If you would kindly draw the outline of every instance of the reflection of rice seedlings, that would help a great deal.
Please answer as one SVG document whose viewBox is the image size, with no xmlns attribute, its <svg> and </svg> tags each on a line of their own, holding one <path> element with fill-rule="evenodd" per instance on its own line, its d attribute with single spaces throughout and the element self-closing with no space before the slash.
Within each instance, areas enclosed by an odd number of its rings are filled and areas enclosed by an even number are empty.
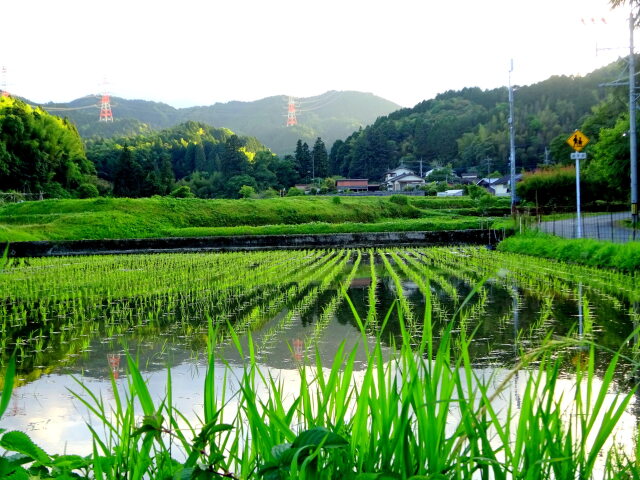
<svg viewBox="0 0 640 480">
<path fill-rule="evenodd" d="M 309 346 L 318 341 L 318 340 L 333 318 L 337 309 L 343 301 L 345 292 L 355 276 L 362 258 L 362 253 L 360 249 L 356 249 L 356 259 L 354 262 L 350 272 L 338 288 L 336 294 L 323 306 L 323 310 L 314 326 L 313 335 L 307 338 L 307 346 Z"/>
<path fill-rule="evenodd" d="M 307 272 L 305 276 L 301 278 L 294 291 L 296 295 L 303 295 L 298 297 L 296 302 L 294 294 L 289 295 L 288 306 L 289 310 L 275 325 L 271 326 L 263 336 L 260 345 L 260 349 L 263 350 L 271 348 L 278 335 L 287 329 L 296 320 L 300 320 L 311 307 L 315 305 L 319 296 L 334 282 L 337 277 L 343 270 L 348 258 L 345 251 L 341 251 L 337 256 L 335 251 L 327 251 L 322 261 L 321 266 L 310 274 Z M 319 277 L 328 280 L 325 282 L 318 282 Z M 317 282 L 318 284 L 309 288 L 312 282 Z"/>
<path fill-rule="evenodd" d="M 401 279 L 387 258 L 387 254 L 392 254 L 388 249 L 380 252 L 380 257 L 381 257 L 386 270 L 392 280 L 396 290 L 396 297 L 399 303 L 403 316 L 406 320 L 406 324 L 412 327 L 415 325 L 415 321 L 412 309 L 403 291 Z"/>
<path fill-rule="evenodd" d="M 376 292 L 378 284 L 378 280 L 375 263 L 375 258 L 376 252 L 372 249 L 368 250 L 371 283 L 368 289 L 368 307 L 366 323 L 369 332 L 375 332 L 377 329 L 377 313 L 378 301 L 376 296 Z"/>
<path fill-rule="evenodd" d="M 407 261 L 413 267 L 432 282 L 438 285 L 456 304 L 459 300 L 460 295 L 458 289 L 451 284 L 445 277 L 437 272 L 438 269 L 446 273 L 451 277 L 464 279 L 461 272 L 454 269 L 443 268 L 440 261 L 433 260 L 441 258 L 436 254 L 432 255 L 431 249 L 414 249 L 409 252 L 402 255 Z M 472 285 L 479 279 L 467 279 L 468 285 Z"/>
</svg>

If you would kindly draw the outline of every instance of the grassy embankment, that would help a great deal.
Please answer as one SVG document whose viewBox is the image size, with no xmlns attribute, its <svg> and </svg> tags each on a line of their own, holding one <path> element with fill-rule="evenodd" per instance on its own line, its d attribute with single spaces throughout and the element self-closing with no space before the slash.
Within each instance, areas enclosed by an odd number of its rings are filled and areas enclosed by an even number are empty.
<svg viewBox="0 0 640 480">
<path fill-rule="evenodd" d="M 623 244 L 587 239 L 568 239 L 533 231 L 503 240 L 498 246 L 498 250 L 502 251 L 543 257 L 597 267 L 613 268 L 623 271 L 633 272 L 640 270 L 640 242 L 632 242 Z"/>
<path fill-rule="evenodd" d="M 496 198 L 490 207 L 479 205 L 468 197 L 446 198 L 393 196 L 385 197 L 303 197 L 250 200 L 225 200 L 179 199 L 155 197 L 142 199 L 106 198 L 83 200 L 49 200 L 0 206 L 0 242 L 48 240 L 60 240 L 241 235 L 409 231 L 470 229 L 491 226 L 496 218 L 484 216 L 488 214 L 500 217 L 508 213 L 508 203 Z"/>
</svg>

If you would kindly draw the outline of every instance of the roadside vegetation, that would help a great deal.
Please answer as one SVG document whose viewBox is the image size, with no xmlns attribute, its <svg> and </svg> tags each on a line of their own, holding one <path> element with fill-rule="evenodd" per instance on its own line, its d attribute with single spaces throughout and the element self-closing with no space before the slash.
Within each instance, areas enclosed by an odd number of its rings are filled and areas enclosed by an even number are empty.
<svg viewBox="0 0 640 480">
<path fill-rule="evenodd" d="M 490 206 L 467 197 L 450 198 L 408 197 L 402 196 L 380 197 L 339 197 L 304 196 L 268 199 L 212 200 L 185 198 L 156 197 L 140 199 L 112 198 L 51 200 L 6 204 L 0 207 L 0 241 L 57 240 L 97 239 L 262 234 L 357 232 L 435 230 L 449 230 L 490 227 L 497 218 L 508 213 L 508 199 L 492 199 Z"/>
<path fill-rule="evenodd" d="M 640 242 L 629 242 L 624 244 L 588 239 L 567 239 L 535 231 L 529 232 L 505 239 L 498 246 L 498 250 L 506 252 L 518 253 L 597 267 L 611 268 L 628 272 L 637 272 L 640 268 Z"/>
</svg>

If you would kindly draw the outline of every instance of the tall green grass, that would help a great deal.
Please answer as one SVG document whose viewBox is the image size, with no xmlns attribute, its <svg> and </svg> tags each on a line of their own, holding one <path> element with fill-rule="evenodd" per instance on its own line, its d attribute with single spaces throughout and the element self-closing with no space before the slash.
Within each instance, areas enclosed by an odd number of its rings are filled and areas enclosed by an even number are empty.
<svg viewBox="0 0 640 480">
<path fill-rule="evenodd" d="M 530 232 L 505 239 L 498 246 L 498 250 L 506 252 L 526 254 L 597 267 L 606 267 L 628 272 L 637 272 L 640 268 L 640 242 L 630 242 L 623 244 L 587 239 L 566 239 L 551 235 L 537 232 Z"/>
<path fill-rule="evenodd" d="M 93 434 L 93 453 L 87 457 L 47 455 L 22 432 L 4 432 L 0 446 L 19 455 L 0 457 L 0 473 L 18 478 L 40 477 L 115 479 L 172 478 L 353 479 L 553 479 L 638 478 L 640 453 L 635 446 L 635 456 L 609 445 L 616 427 L 635 394 L 635 389 L 612 396 L 619 357 L 616 353 L 601 379 L 595 376 L 596 345 L 580 338 L 546 339 L 538 348 L 522 352 L 514 367 L 487 376 L 473 365 L 468 351 L 474 338 L 457 326 L 464 317 L 469 300 L 481 287 L 482 281 L 460 305 L 451 322 L 436 333 L 427 308 L 416 343 L 414 324 L 405 324 L 400 303 L 393 303 L 400 318 L 402 341 L 390 354 L 378 335 L 371 347 L 366 326 L 354 307 L 353 314 L 362 331 L 362 344 L 348 351 L 343 341 L 329 365 L 318 353 L 299 365 L 299 389 L 293 392 L 282 381 L 260 368 L 250 332 L 245 343 L 230 326 L 223 337 L 209 322 L 208 367 L 204 383 L 204 408 L 197 426 L 173 408 L 171 370 L 167 371 L 167 388 L 163 399 L 153 399 L 133 358 L 127 356 L 128 382 L 124 395 L 113 380 L 114 406 L 109 407 L 103 398 L 78 382 L 82 394 L 76 395 L 99 420 L 103 430 L 88 425 Z M 228 376 L 220 386 L 214 380 L 219 363 L 216 347 L 218 339 L 227 337 L 246 361 L 237 379 L 238 391 L 231 396 L 227 390 Z M 575 389 L 568 391 L 561 386 L 560 366 L 567 361 L 566 354 L 579 355 L 574 370 Z M 11 358 L 0 400 L 0 416 L 6 408 L 15 374 L 15 358 Z M 365 354 L 365 370 L 356 370 L 357 354 Z M 508 398 L 512 392 L 519 395 L 519 404 Z M 521 389 L 513 390 L 515 380 L 522 381 Z"/>
</svg>

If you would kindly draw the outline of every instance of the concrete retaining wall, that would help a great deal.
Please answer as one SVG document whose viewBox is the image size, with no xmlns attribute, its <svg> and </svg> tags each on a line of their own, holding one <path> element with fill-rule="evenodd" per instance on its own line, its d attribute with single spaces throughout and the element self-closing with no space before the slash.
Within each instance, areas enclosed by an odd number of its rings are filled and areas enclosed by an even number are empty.
<svg viewBox="0 0 640 480">
<path fill-rule="evenodd" d="M 467 244 L 494 245 L 504 238 L 505 234 L 502 230 L 457 230 L 455 231 L 371 233 L 302 235 L 274 235 L 205 237 L 191 238 L 187 237 L 169 238 L 102 240 L 16 242 L 9 245 L 9 257 L 28 257 L 143 253 L 227 251 L 272 249 L 301 249 L 306 248 L 412 246 Z"/>
</svg>

